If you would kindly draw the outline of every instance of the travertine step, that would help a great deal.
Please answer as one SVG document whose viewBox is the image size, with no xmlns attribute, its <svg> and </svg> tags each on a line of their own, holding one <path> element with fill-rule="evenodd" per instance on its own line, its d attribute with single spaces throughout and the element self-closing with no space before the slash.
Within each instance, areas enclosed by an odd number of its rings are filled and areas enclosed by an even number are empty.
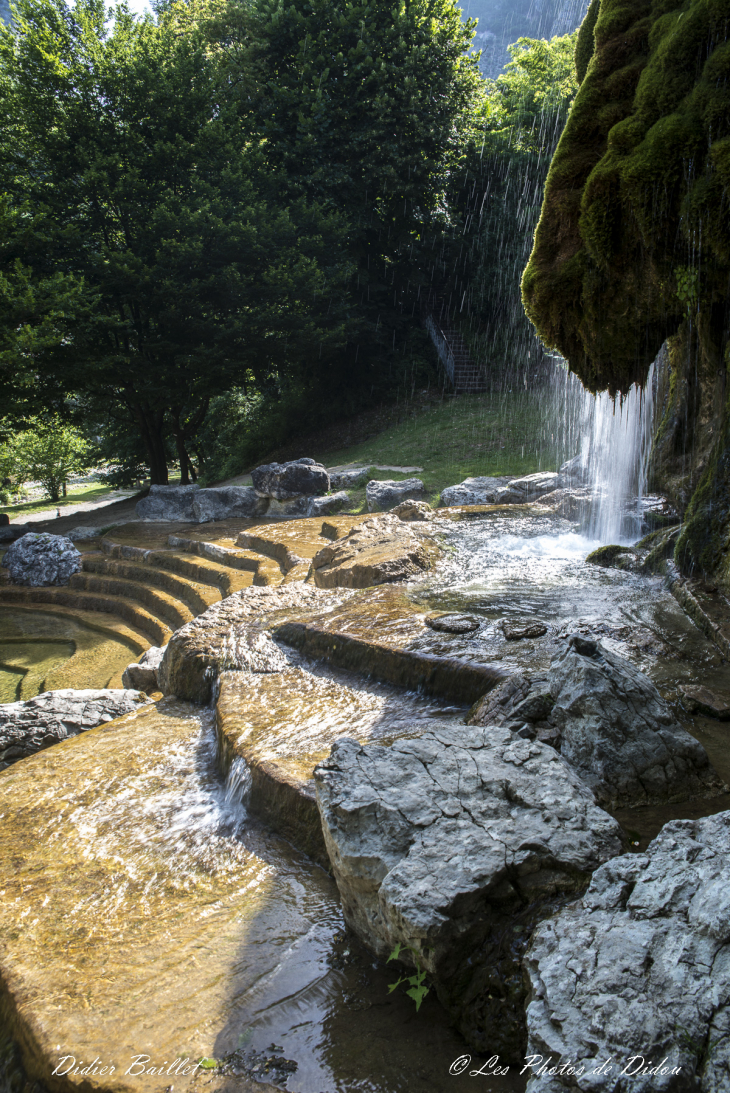
<svg viewBox="0 0 730 1093">
<path fill-rule="evenodd" d="M 141 604 L 159 619 L 163 620 L 175 629 L 192 620 L 199 612 L 192 612 L 188 606 L 168 593 L 138 580 L 130 580 L 113 576 L 98 575 L 82 571 L 72 576 L 67 587 L 71 590 L 80 589 L 89 592 L 112 596 Z"/>
<path fill-rule="evenodd" d="M 233 569 L 205 558 L 175 550 L 162 550 L 149 553 L 149 563 L 160 569 L 165 569 L 182 577 L 200 582 L 218 590 L 223 598 L 254 583 L 256 575 L 253 571 Z"/>
<path fill-rule="evenodd" d="M 209 583 L 204 583 L 176 574 L 165 568 L 158 568 L 152 564 L 142 565 L 110 558 L 100 554 L 83 555 L 82 564 L 84 572 L 134 581 L 160 589 L 174 597 L 189 608 L 196 615 L 202 613 L 213 603 L 219 601 L 222 597 L 219 589 Z"/>
<path fill-rule="evenodd" d="M 272 563 L 272 558 L 264 551 L 259 551 L 257 547 L 250 549 L 240 549 L 206 541 L 172 535 L 168 539 L 170 547 L 208 559 L 222 566 L 254 573 L 253 584 L 259 586 L 281 583 L 285 571 L 278 565 Z"/>
<path fill-rule="evenodd" d="M 0 587 L 0 603 L 11 603 L 15 605 L 56 604 L 82 611 L 96 611 L 119 616 L 129 625 L 146 635 L 152 645 L 166 645 L 172 633 L 172 629 L 138 602 L 109 594 L 102 594 L 78 588 L 58 587 L 42 587 L 36 588 L 8 585 Z"/>
</svg>

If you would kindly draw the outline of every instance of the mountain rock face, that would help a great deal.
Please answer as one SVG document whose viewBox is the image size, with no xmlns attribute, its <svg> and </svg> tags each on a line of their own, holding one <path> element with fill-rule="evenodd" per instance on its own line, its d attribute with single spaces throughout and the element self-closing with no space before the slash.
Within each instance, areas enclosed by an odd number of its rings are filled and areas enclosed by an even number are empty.
<svg viewBox="0 0 730 1093">
<path fill-rule="evenodd" d="M 633 383 L 643 384 L 664 343 L 664 380 L 658 398 L 660 418 L 654 446 L 651 489 L 667 495 L 685 517 L 685 527 L 676 545 L 675 560 L 685 572 L 703 573 L 728 584 L 730 571 L 725 545 L 730 527 L 730 420 L 725 389 L 730 347 L 726 334 L 730 320 L 727 285 L 730 274 L 730 226 L 726 214 L 726 196 L 730 178 L 730 88 L 726 77 L 730 56 L 726 32 L 727 5 L 719 0 L 633 0 L 599 0 L 578 40 L 578 67 L 582 82 L 551 165 L 533 251 L 523 278 L 524 307 L 544 344 L 558 350 L 590 391 L 627 392 Z"/>
</svg>

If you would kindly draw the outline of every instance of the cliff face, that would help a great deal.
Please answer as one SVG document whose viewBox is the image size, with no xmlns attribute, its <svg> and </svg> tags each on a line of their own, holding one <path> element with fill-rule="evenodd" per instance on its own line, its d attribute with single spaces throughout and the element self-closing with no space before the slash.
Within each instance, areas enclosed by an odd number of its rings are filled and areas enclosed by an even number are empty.
<svg viewBox="0 0 730 1093">
<path fill-rule="evenodd" d="M 578 45 L 578 69 L 583 81 L 552 164 L 532 255 L 523 279 L 523 298 L 527 312 L 545 343 L 561 352 L 589 390 L 626 391 L 633 382 L 643 383 L 650 364 L 668 337 L 669 379 L 653 457 L 654 481 L 686 510 L 687 522 L 676 556 L 686 570 L 724 572 L 730 503 L 725 497 L 725 464 L 730 468 L 730 415 L 726 406 L 730 269 L 730 7 L 728 0 L 593 0 Z"/>
</svg>

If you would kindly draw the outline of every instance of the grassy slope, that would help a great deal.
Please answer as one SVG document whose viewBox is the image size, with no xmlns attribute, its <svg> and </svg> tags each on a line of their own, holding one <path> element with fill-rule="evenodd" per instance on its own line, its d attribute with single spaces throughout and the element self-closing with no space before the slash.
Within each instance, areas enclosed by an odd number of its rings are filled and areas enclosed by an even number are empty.
<svg viewBox="0 0 730 1093">
<path fill-rule="evenodd" d="M 545 434 L 544 412 L 541 408 L 539 394 L 518 393 L 460 396 L 416 410 L 398 424 L 392 425 L 383 432 L 351 447 L 330 451 L 315 448 L 309 453 L 329 466 L 349 464 L 386 464 L 424 467 L 423 473 L 419 473 L 434 500 L 444 488 L 476 475 L 521 475 L 544 469 L 556 470 L 557 452 L 550 436 Z M 409 476 L 383 471 L 381 477 L 403 478 Z"/>
</svg>

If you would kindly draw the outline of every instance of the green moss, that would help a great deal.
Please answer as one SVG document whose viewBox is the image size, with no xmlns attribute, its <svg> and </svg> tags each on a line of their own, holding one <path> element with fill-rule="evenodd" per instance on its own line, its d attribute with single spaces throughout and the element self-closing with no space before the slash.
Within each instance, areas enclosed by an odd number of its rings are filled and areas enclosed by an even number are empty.
<svg viewBox="0 0 730 1093">
<path fill-rule="evenodd" d="M 595 45 L 594 32 L 600 9 L 600 0 L 592 0 L 579 31 L 576 45 L 575 60 L 576 76 L 579 84 L 583 82 L 591 59 L 595 51 Z"/>
<path fill-rule="evenodd" d="M 678 291 L 677 269 L 699 275 L 697 308 L 708 313 L 726 305 L 730 260 L 730 230 L 725 199 L 730 179 L 730 48 L 726 34 L 727 0 L 600 0 L 594 30 L 595 47 L 551 167 L 533 252 L 523 279 L 523 297 L 527 313 L 546 344 L 559 350 L 590 390 L 626 391 L 633 382 L 642 382 L 663 341 L 687 318 L 687 302 Z M 581 65 L 590 47 L 584 40 Z"/>
<path fill-rule="evenodd" d="M 628 569 L 635 568 L 637 562 L 637 558 L 632 548 L 622 545 L 613 544 L 600 547 L 585 558 L 586 563 L 600 566 L 606 568 Z"/>
</svg>

